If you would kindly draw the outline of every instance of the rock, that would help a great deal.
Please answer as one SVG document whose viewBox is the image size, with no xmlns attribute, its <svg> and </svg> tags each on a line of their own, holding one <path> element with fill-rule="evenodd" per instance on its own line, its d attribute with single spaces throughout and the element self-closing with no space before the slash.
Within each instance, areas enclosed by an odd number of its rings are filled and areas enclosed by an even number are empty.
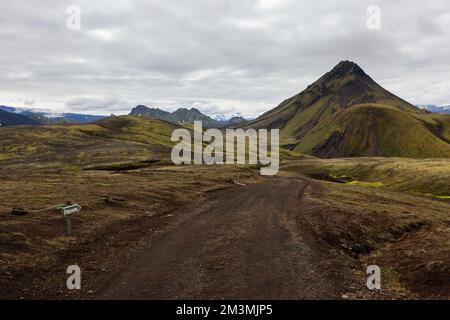
<svg viewBox="0 0 450 320">
<path fill-rule="evenodd" d="M 28 211 L 22 208 L 13 208 L 11 214 L 17 216 L 24 216 L 28 214 Z"/>
<path fill-rule="evenodd" d="M 112 205 L 125 202 L 125 199 L 120 197 L 116 197 L 108 195 L 103 195 L 103 201 L 104 203 Z"/>
</svg>

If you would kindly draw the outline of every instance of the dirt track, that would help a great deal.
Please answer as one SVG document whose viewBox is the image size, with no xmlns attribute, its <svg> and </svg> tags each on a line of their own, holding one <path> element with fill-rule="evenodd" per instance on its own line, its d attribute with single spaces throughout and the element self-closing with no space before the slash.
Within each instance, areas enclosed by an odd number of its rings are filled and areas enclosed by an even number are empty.
<svg viewBox="0 0 450 320">
<path fill-rule="evenodd" d="M 302 211 L 301 199 L 308 183 L 302 180 L 274 179 L 264 183 L 226 190 L 216 193 L 213 197 L 196 208 L 190 217 L 169 231 L 163 233 L 146 246 L 139 250 L 137 257 L 117 275 L 97 287 L 95 291 L 98 299 L 110 298 L 116 299 L 289 299 L 340 298 L 344 292 L 344 278 L 351 276 L 351 270 L 344 268 L 333 270 L 323 267 L 328 264 L 327 257 L 328 253 L 307 234 L 303 233 L 296 222 Z"/>
</svg>

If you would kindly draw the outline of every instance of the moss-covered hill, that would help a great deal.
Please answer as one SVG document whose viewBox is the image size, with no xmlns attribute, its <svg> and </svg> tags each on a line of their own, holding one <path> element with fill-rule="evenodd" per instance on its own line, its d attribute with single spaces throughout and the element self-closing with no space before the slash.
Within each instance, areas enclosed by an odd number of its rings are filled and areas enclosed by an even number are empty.
<svg viewBox="0 0 450 320">
<path fill-rule="evenodd" d="M 159 120 L 130 116 L 122 116 L 118 117 L 112 117 L 88 124 L 70 124 L 35 126 L 17 126 L 0 128 L 0 160 L 13 160 L 18 163 L 23 162 L 37 162 L 58 161 L 68 164 L 77 164 L 108 163 L 112 161 L 154 159 L 169 158 L 173 144 L 170 140 L 172 132 L 180 126 Z"/>
<path fill-rule="evenodd" d="M 437 115 L 422 111 L 384 89 L 368 76 L 356 63 L 343 61 L 299 94 L 282 102 L 279 106 L 263 115 L 247 126 L 257 128 L 281 128 L 281 145 L 291 150 L 324 158 L 341 157 L 376 156 L 424 158 L 433 157 L 450 157 L 450 115 Z"/>
</svg>

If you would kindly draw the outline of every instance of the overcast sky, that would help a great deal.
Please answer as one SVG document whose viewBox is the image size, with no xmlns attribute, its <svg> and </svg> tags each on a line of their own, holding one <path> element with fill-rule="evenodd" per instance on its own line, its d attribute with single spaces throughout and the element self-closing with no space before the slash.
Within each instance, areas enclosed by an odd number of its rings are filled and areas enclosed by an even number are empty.
<svg viewBox="0 0 450 320">
<path fill-rule="evenodd" d="M 125 114 L 138 103 L 174 111 L 177 107 L 195 107 L 206 113 L 231 115 L 239 112 L 246 116 L 255 116 L 275 106 L 283 100 L 299 92 L 343 59 L 355 61 L 382 86 L 414 104 L 450 105 L 450 0 L 419 1 L 303 0 L 120 0 L 111 1 L 17 0 L 0 2 L 0 104 L 22 107 L 50 109 L 59 112 L 86 112 L 94 114 Z M 81 29 L 73 31 L 67 27 L 67 8 L 76 4 L 81 10 Z M 381 29 L 369 29 L 367 8 L 375 3 L 381 10 Z"/>
</svg>

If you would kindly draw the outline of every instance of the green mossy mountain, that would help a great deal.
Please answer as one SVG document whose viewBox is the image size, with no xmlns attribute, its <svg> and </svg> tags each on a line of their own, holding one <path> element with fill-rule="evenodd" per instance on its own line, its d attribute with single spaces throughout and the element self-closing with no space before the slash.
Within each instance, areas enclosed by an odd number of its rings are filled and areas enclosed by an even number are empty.
<svg viewBox="0 0 450 320">
<path fill-rule="evenodd" d="M 324 158 L 374 156 L 424 158 L 450 157 L 450 115 L 433 114 L 419 109 L 381 87 L 356 64 L 349 61 L 342 61 L 338 65 L 300 93 L 284 101 L 276 108 L 264 114 L 246 126 L 254 128 L 279 128 L 281 133 L 281 143 L 285 148 L 297 152 Z"/>
</svg>

